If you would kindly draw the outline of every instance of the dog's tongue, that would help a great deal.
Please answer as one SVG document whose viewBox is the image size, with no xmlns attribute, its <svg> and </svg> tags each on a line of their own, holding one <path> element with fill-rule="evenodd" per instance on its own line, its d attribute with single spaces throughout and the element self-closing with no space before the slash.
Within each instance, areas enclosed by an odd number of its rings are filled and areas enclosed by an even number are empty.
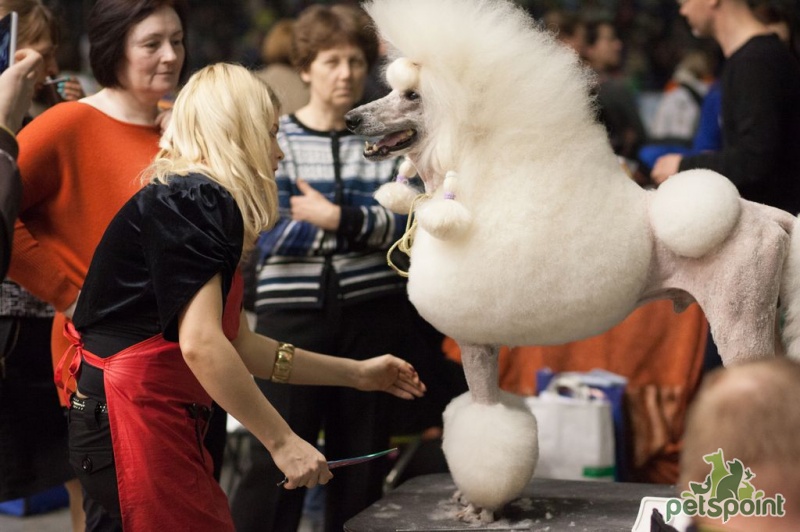
<svg viewBox="0 0 800 532">
<path fill-rule="evenodd" d="M 391 134 L 379 140 L 376 145 L 378 147 L 391 147 L 405 140 L 410 137 L 414 133 L 410 130 L 403 131 Z"/>
</svg>

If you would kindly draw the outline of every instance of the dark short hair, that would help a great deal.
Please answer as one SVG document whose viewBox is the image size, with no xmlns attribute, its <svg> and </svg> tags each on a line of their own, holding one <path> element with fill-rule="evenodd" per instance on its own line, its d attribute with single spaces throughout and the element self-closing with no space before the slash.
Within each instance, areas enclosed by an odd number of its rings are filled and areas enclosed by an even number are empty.
<svg viewBox="0 0 800 532">
<path fill-rule="evenodd" d="M 350 44 L 361 49 L 365 56 L 369 69 L 378 59 L 378 39 L 367 14 L 362 10 L 353 6 L 339 4 L 334 6 L 313 5 L 304 10 L 295 22 L 292 51 L 292 63 L 299 70 L 305 70 L 314 60 L 319 52 L 344 44 Z"/>
<path fill-rule="evenodd" d="M 89 15 L 87 31 L 90 45 L 89 60 L 94 77 L 101 86 L 111 88 L 120 87 L 118 76 L 119 68 L 125 58 L 126 37 L 132 28 L 160 8 L 165 6 L 173 8 L 177 14 L 184 30 L 184 44 L 185 40 L 188 6 L 185 0 L 97 0 Z M 180 74 L 180 79 L 184 81 L 188 70 L 188 62 L 185 57 Z"/>
</svg>

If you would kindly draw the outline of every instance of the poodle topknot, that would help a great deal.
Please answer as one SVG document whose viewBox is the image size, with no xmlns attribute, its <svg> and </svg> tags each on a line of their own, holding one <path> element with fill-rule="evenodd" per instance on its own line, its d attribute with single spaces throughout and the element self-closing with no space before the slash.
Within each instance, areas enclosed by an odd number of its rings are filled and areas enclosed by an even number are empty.
<svg viewBox="0 0 800 532">
<path fill-rule="evenodd" d="M 419 84 L 419 68 L 412 62 L 406 58 L 398 58 L 391 63 L 387 69 L 386 76 L 390 86 L 393 90 L 401 91 L 405 91 L 418 88 Z"/>
</svg>

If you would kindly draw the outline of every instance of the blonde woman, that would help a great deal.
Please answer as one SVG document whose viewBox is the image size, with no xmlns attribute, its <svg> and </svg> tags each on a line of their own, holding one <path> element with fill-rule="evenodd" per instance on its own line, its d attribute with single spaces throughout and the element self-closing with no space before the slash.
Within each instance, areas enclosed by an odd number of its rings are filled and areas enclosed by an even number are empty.
<svg viewBox="0 0 800 532">
<path fill-rule="evenodd" d="M 283 155 L 277 144 L 277 115 L 268 87 L 242 67 L 218 63 L 194 74 L 175 102 L 172 120 L 162 139 L 160 151 L 149 171 L 152 183 L 134 196 L 113 219 L 96 250 L 68 333 L 83 363 L 70 411 L 70 458 L 87 493 L 127 530 L 175 529 L 219 532 L 233 529 L 226 497 L 213 477 L 211 461 L 201 442 L 213 399 L 239 420 L 265 445 L 287 478 L 287 489 L 328 483 L 332 476 L 321 453 L 294 433 L 257 388 L 251 375 L 283 383 L 350 386 L 362 390 L 382 390 L 405 399 L 421 396 L 425 389 L 411 365 L 389 354 L 359 362 L 309 352 L 250 332 L 241 311 L 242 282 L 237 270 L 242 254 L 277 217 L 274 171 Z"/>
</svg>

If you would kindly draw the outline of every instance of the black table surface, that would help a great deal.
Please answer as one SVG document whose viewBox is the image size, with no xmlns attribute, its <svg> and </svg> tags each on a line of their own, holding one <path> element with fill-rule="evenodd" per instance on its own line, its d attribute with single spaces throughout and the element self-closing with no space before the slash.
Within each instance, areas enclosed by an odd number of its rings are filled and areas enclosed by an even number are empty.
<svg viewBox="0 0 800 532">
<path fill-rule="evenodd" d="M 641 500 L 645 496 L 674 497 L 674 487 L 667 485 L 563 480 L 534 478 L 526 487 L 520 497 L 506 506 L 496 520 L 490 524 L 468 523 L 457 520 L 455 514 L 462 508 L 451 498 L 456 489 L 450 474 L 433 474 L 412 478 L 345 523 L 344 530 L 348 532 L 464 531 L 501 530 L 556 532 L 560 531 L 617 532 L 630 532 L 636 520 Z"/>
</svg>

